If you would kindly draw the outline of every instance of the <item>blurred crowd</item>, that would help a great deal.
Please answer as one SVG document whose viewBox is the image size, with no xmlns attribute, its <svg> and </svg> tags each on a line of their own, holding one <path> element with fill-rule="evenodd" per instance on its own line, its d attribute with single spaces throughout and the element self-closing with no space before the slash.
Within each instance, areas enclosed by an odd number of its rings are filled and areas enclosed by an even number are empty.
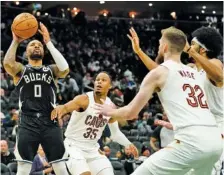
<svg viewBox="0 0 224 175">
<path fill-rule="evenodd" d="M 87 20 L 81 12 L 74 19 L 67 21 L 56 20 L 45 17 L 38 19 L 46 25 L 50 32 L 51 39 L 55 46 L 64 56 L 68 62 L 70 67 L 70 74 L 64 79 L 58 81 L 58 89 L 57 96 L 58 104 L 63 104 L 81 93 L 93 90 L 94 76 L 101 71 L 107 71 L 112 76 L 112 80 L 113 87 L 110 92 L 110 96 L 113 102 L 118 106 L 122 106 L 129 103 L 135 95 L 143 78 L 148 71 L 132 50 L 131 43 L 127 37 L 129 28 L 133 26 L 139 35 L 142 50 L 154 60 L 157 54 L 158 41 L 161 35 L 160 30 L 173 25 L 183 30 L 189 37 L 193 30 L 201 26 L 200 22 L 194 25 L 179 23 L 174 21 L 169 23 L 158 22 L 123 20 L 107 19 L 100 17 L 96 20 Z M 173 139 L 173 132 L 155 124 L 155 120 L 159 119 L 167 121 L 166 115 L 163 111 L 162 107 L 156 94 L 153 97 L 140 113 L 138 119 L 132 121 L 128 121 L 126 124 L 121 126 L 121 130 L 135 145 L 139 150 L 139 158 L 135 159 L 128 148 L 124 148 L 110 139 L 110 132 L 107 127 L 99 143 L 106 156 L 112 161 L 120 161 L 124 166 L 126 173 L 129 174 L 148 157 L 155 152 L 164 147 Z M 8 164 L 12 162 L 14 158 L 13 151 L 15 144 L 15 138 L 18 127 L 19 114 L 18 99 L 18 93 L 14 87 L 12 78 L 5 72 L 1 64 L 1 147 L 1 163 Z M 3 8 L 1 24 L 1 30 L 2 34 L 1 39 L 1 63 L 12 39 L 11 30 L 11 24 L 13 19 L 19 12 Z M 17 61 L 27 64 L 25 54 L 26 44 L 30 41 L 26 39 L 20 46 L 17 52 Z M 44 64 L 52 64 L 53 60 L 47 50 L 45 50 Z M 49 164 L 42 162 L 45 166 L 50 169 Z M 42 40 L 38 33 L 35 37 Z M 220 30 L 222 32 L 222 26 L 218 26 Z M 183 62 L 187 61 L 183 57 Z M 41 152 L 41 146 L 38 151 Z M 65 123 L 64 129 L 67 128 Z"/>
</svg>

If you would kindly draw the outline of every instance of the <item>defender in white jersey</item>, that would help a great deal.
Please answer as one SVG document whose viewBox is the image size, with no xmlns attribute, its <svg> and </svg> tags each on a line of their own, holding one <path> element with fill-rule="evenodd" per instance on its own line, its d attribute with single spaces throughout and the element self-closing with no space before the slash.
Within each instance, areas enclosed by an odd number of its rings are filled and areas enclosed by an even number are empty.
<svg viewBox="0 0 224 175">
<path fill-rule="evenodd" d="M 188 53 L 195 61 L 195 68 L 199 71 L 203 78 L 204 82 L 205 93 L 206 93 L 208 100 L 208 104 L 211 111 L 215 117 L 222 134 L 223 134 L 224 121 L 223 112 L 223 66 L 221 61 L 217 58 L 221 52 L 223 48 L 223 39 L 216 29 L 208 27 L 201 27 L 193 32 L 192 35 L 193 38 L 191 42 L 191 46 L 187 45 L 185 49 Z"/>
<path fill-rule="evenodd" d="M 96 104 L 95 107 L 100 114 L 115 117 L 123 116 L 127 119 L 131 119 L 135 117 L 151 97 L 154 91 L 158 92 L 159 97 L 175 132 L 175 141 L 170 144 L 165 148 L 155 153 L 136 169 L 133 175 L 181 175 L 187 173 L 190 169 L 194 168 L 195 174 L 202 175 L 210 175 L 214 163 L 218 160 L 222 153 L 221 136 L 215 120 L 207 105 L 206 98 L 204 92 L 203 83 L 198 72 L 182 64 L 180 60 L 180 56 L 186 43 L 186 37 L 183 32 L 175 28 L 169 28 L 162 31 L 162 38 L 160 39 L 159 54 L 164 57 L 164 63 L 160 66 L 148 73 L 144 80 L 138 93 L 131 103 L 126 106 L 119 109 L 114 109 L 106 104 Z"/>
<path fill-rule="evenodd" d="M 224 125 L 223 102 L 223 69 L 222 62 L 215 58 L 221 53 L 223 46 L 223 41 L 222 37 L 215 29 L 208 27 L 203 27 L 194 31 L 192 34 L 193 39 L 190 47 L 187 41 L 184 51 L 188 53 L 194 60 L 195 64 L 190 63 L 189 66 L 197 70 L 202 76 L 204 83 L 204 88 L 208 103 L 210 111 L 211 111 L 215 118 L 219 128 L 222 135 L 224 134 Z M 156 59 L 157 63 L 155 62 L 142 51 L 139 45 L 139 39 L 134 29 L 130 29 L 131 36 L 128 35 L 130 40 L 131 40 L 134 52 L 137 54 L 149 70 L 151 70 L 157 67 L 159 62 L 163 62 L 163 58 L 160 54 Z M 216 163 L 213 170 L 212 175 L 220 175 L 221 167 L 222 167 L 223 155 L 220 160 Z M 167 124 L 171 128 L 173 126 L 166 122 L 161 122 L 160 126 L 161 125 L 166 127 Z"/>
<path fill-rule="evenodd" d="M 137 156 L 137 148 L 133 145 L 131 143 L 119 129 L 117 121 L 107 116 L 97 115 L 93 107 L 95 103 L 103 103 L 101 99 L 105 100 L 105 103 L 109 105 L 115 106 L 107 96 L 109 90 L 111 86 L 111 80 L 108 74 L 104 72 L 102 72 L 97 75 L 94 85 L 94 91 L 82 95 L 76 96 L 73 100 L 69 102 L 64 105 L 58 106 L 56 108 L 52 113 L 52 120 L 57 116 L 60 121 L 65 113 L 73 112 L 65 133 L 66 138 L 64 143 L 67 150 L 70 155 L 68 163 L 69 171 L 74 175 L 114 175 L 112 166 L 110 162 L 105 155 L 102 155 L 99 149 L 98 141 L 102 135 L 104 128 L 108 123 L 111 132 L 111 136 L 112 140 L 117 142 L 122 145 L 126 147 L 130 147 L 134 155 Z"/>
</svg>

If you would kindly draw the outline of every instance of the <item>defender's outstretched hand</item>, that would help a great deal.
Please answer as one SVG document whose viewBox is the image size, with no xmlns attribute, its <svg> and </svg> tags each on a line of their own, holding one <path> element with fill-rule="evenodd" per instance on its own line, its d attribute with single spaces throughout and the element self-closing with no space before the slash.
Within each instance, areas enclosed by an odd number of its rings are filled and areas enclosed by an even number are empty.
<svg viewBox="0 0 224 175">
<path fill-rule="evenodd" d="M 96 114 L 100 114 L 104 116 L 111 116 L 112 118 L 113 113 L 114 109 L 115 111 L 114 106 L 106 104 L 104 100 L 102 98 L 101 100 L 103 104 L 95 103 L 96 104 L 92 107 L 96 110 Z"/>
<path fill-rule="evenodd" d="M 62 128 L 63 124 L 63 116 L 67 113 L 66 110 L 65 106 L 63 105 L 58 105 L 51 113 L 51 120 L 53 120 L 57 119 L 59 126 L 61 126 Z"/>
<path fill-rule="evenodd" d="M 132 47 L 135 53 L 139 52 L 140 50 L 139 39 L 137 34 L 133 27 L 130 29 L 129 29 L 131 36 L 128 34 L 127 35 L 129 39 L 130 39 L 132 43 Z"/>
</svg>

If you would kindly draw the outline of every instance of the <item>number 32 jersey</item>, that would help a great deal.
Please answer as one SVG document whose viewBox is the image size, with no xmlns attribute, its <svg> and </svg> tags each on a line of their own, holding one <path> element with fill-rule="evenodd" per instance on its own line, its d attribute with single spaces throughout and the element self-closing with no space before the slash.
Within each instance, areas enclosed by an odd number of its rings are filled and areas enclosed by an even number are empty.
<svg viewBox="0 0 224 175">
<path fill-rule="evenodd" d="M 185 128 L 189 126 L 217 126 L 216 122 L 214 117 L 210 111 L 204 89 L 204 83 L 202 78 L 200 74 L 195 70 L 189 67 L 182 64 L 177 63 L 171 60 L 169 60 L 160 65 L 166 67 L 169 71 L 166 82 L 164 86 L 158 94 L 158 95 L 166 113 L 176 132 L 180 129 Z"/>
<path fill-rule="evenodd" d="M 54 107 L 53 107 L 56 103 L 56 86 L 54 80 L 53 74 L 51 69 L 49 66 L 33 67 L 30 65 L 26 65 L 19 81 L 16 86 L 19 93 L 19 104 L 20 110 L 24 113 L 39 113 L 44 115 L 45 116 L 49 116 L 51 112 Z"/>
<path fill-rule="evenodd" d="M 94 150 L 99 148 L 98 140 L 101 138 L 103 132 L 105 127 L 109 121 L 110 117 L 103 116 L 98 114 L 95 113 L 97 112 L 93 109 L 94 103 L 95 105 L 94 95 L 93 91 L 86 93 L 89 99 L 89 104 L 87 108 L 84 112 L 80 112 L 74 111 L 73 112 L 67 127 L 65 134 L 66 138 L 73 141 L 74 146 L 75 146 L 83 150 Z M 112 104 L 111 100 L 107 97 L 105 103 L 108 104 Z"/>
</svg>

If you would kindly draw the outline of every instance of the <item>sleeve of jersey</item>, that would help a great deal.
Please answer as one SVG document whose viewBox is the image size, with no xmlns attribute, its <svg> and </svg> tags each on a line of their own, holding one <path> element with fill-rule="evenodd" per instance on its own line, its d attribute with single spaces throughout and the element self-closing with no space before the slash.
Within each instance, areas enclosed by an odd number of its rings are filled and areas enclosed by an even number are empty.
<svg viewBox="0 0 224 175">
<path fill-rule="evenodd" d="M 126 137 L 120 130 L 118 124 L 117 120 L 116 122 L 111 123 L 107 124 L 109 125 L 109 127 L 111 134 L 111 139 L 116 142 L 120 144 L 121 145 L 126 147 L 130 145 L 131 143 Z"/>
<path fill-rule="evenodd" d="M 56 49 L 51 41 L 49 41 L 46 45 L 52 56 L 57 66 L 60 71 L 64 71 L 69 68 L 67 61 L 65 59 L 61 53 Z"/>
</svg>

